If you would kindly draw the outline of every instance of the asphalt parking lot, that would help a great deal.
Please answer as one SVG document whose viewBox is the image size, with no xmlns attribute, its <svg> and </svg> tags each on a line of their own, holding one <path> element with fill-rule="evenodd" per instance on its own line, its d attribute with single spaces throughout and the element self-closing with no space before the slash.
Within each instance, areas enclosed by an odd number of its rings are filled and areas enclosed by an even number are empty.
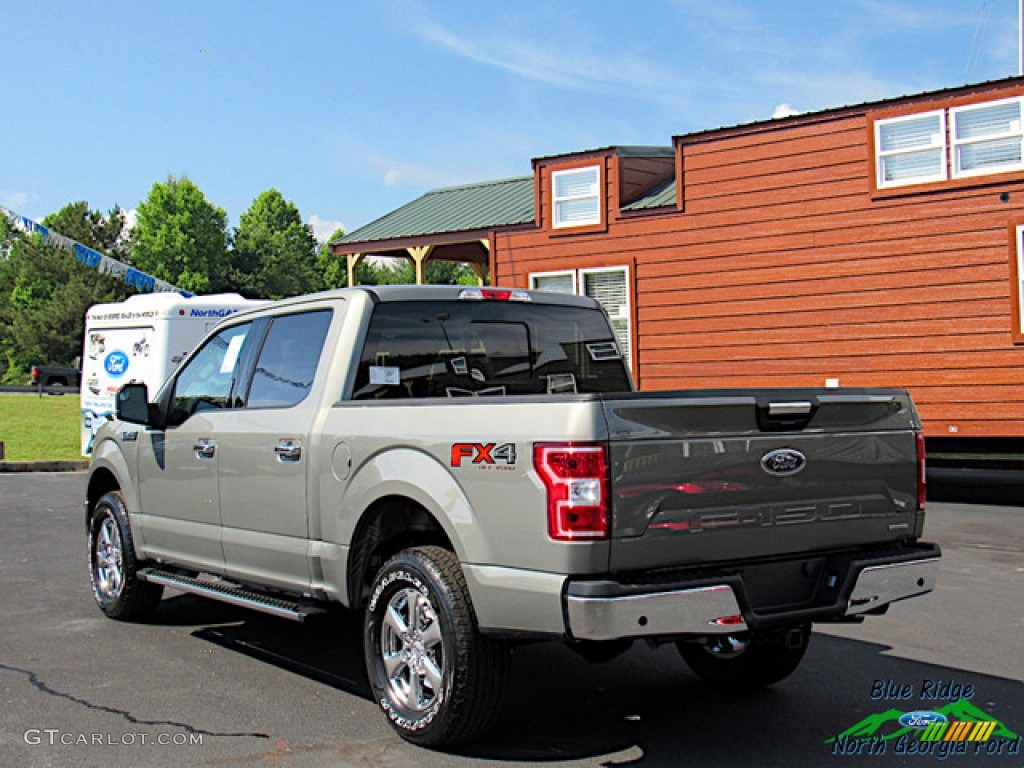
<svg viewBox="0 0 1024 768">
<path fill-rule="evenodd" d="M 415 748 L 396 738 L 371 700 L 362 667 L 358 618 L 343 611 L 303 626 L 184 595 L 168 593 L 154 622 L 137 626 L 107 620 L 93 604 L 88 585 L 80 500 L 85 474 L 0 475 L 0 678 L 0 765 L 5 766 L 450 766 L 531 765 L 570 766 L 1024 765 L 1024 754 L 1010 754 L 1012 741 L 993 754 L 970 743 L 967 755 L 898 754 L 890 741 L 885 754 L 843 754 L 825 740 L 888 708 L 930 710 L 963 698 L 1019 735 L 1024 730 L 1024 508 L 962 503 L 931 503 L 926 537 L 941 543 L 945 552 L 937 591 L 926 598 L 895 606 L 888 615 L 857 626 L 818 629 L 801 668 L 770 691 L 731 696 L 708 688 L 691 675 L 672 648 L 638 645 L 614 662 L 591 666 L 557 643 L 519 647 L 514 658 L 514 682 L 498 727 L 487 739 L 454 756 Z"/>
</svg>

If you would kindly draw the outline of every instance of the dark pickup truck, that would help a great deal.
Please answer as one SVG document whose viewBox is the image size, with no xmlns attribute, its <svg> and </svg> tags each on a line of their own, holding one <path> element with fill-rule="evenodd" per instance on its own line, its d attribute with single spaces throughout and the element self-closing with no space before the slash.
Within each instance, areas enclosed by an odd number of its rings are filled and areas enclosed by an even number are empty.
<svg viewBox="0 0 1024 768">
<path fill-rule="evenodd" d="M 32 366 L 30 374 L 29 386 L 47 388 L 55 387 L 66 387 L 76 389 L 80 387 L 80 371 L 75 367 L 45 366 Z"/>
</svg>

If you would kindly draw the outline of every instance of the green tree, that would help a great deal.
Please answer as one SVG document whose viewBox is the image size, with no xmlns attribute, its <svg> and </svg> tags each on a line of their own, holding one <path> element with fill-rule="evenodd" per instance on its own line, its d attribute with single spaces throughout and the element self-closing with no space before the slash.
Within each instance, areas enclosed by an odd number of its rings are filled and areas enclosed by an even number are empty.
<svg viewBox="0 0 1024 768">
<path fill-rule="evenodd" d="M 33 364 L 69 365 L 81 354 L 85 312 L 92 304 L 122 300 L 130 290 L 120 281 L 81 264 L 74 255 L 60 248 L 44 244 L 40 235 L 27 237 L 4 222 L 0 237 L 7 258 L 0 258 L 0 372 L 6 383 L 24 383 Z M 98 211 L 91 211 L 85 202 L 76 202 L 45 218 L 44 225 L 98 251 L 123 255 L 123 214 L 117 207 L 105 216 Z"/>
<path fill-rule="evenodd" d="M 435 260 L 427 260 L 424 271 L 424 283 L 436 285 L 469 285 L 476 286 L 478 282 L 476 274 L 470 266 L 464 263 Z M 386 282 L 390 284 L 408 284 L 415 283 L 415 268 L 412 261 L 401 259 L 383 268 L 390 273 Z"/>
<path fill-rule="evenodd" d="M 258 196 L 247 211 L 241 215 L 239 227 L 235 231 L 232 250 L 229 255 L 229 275 L 233 288 L 247 297 L 277 299 L 309 292 L 321 288 L 322 280 L 317 269 L 317 245 L 311 227 L 303 222 L 298 209 L 275 189 L 269 189 Z"/>
<path fill-rule="evenodd" d="M 228 290 L 230 286 L 227 271 L 227 217 L 225 211 L 209 202 L 198 187 L 187 177 L 175 178 L 171 176 L 167 182 L 154 184 L 146 200 L 140 203 L 137 210 L 137 223 L 132 233 L 132 262 L 138 269 L 194 293 L 208 293 Z"/>
<path fill-rule="evenodd" d="M 347 261 L 345 257 L 339 257 L 332 254 L 330 250 L 330 243 L 344 236 L 345 232 L 342 227 L 334 231 L 325 243 L 321 245 L 317 253 L 316 266 L 320 275 L 321 283 L 324 288 L 331 289 L 346 287 L 348 283 Z M 362 269 L 363 264 L 360 264 L 358 273 L 361 277 L 365 274 L 369 277 L 369 272 Z"/>
<path fill-rule="evenodd" d="M 47 216 L 43 223 L 58 233 L 101 252 L 120 261 L 130 261 L 130 247 L 129 236 L 125 229 L 125 212 L 116 205 L 105 215 L 97 210 L 90 210 L 86 201 L 77 201 L 66 206 L 56 213 Z"/>
</svg>

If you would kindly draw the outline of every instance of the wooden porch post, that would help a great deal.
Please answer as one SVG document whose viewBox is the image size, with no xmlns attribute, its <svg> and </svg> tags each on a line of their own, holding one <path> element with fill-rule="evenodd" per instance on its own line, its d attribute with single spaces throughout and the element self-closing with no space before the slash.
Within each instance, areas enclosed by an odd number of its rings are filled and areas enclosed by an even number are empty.
<svg viewBox="0 0 1024 768">
<path fill-rule="evenodd" d="M 356 283 L 357 268 L 366 255 L 367 254 L 346 254 L 348 277 L 348 286 L 353 287 Z"/>
<path fill-rule="evenodd" d="M 478 280 L 478 285 L 482 287 L 486 284 L 488 275 L 488 265 L 471 262 L 470 265 L 477 276 Z M 490 251 L 490 240 L 485 238 L 479 241 L 489 257 Z M 490 259 L 488 259 L 489 264 Z"/>
<path fill-rule="evenodd" d="M 411 247 L 406 249 L 413 260 L 415 266 L 416 278 L 416 285 L 423 285 L 423 265 L 434 249 L 434 244 L 420 247 Z"/>
</svg>

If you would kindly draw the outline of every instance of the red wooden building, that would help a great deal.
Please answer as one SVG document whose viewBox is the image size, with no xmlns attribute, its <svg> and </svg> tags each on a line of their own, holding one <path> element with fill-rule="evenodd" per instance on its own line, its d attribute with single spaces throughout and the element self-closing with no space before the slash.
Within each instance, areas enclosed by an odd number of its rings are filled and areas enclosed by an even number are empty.
<svg viewBox="0 0 1024 768">
<path fill-rule="evenodd" d="M 929 437 L 1024 437 L 1024 240 L 1024 77 L 673 137 L 671 148 L 612 147 L 533 160 L 533 177 L 457 188 L 464 216 L 475 214 L 461 241 L 457 210 L 440 217 L 439 189 L 333 244 L 334 253 L 356 259 L 368 253 L 400 253 L 411 243 L 436 259 L 472 251 L 472 261 L 488 263 L 492 283 L 585 293 L 598 297 L 610 312 L 642 389 L 782 386 L 891 386 L 908 388 L 918 404 Z M 518 203 L 504 210 L 493 198 L 495 188 Z M 522 195 L 532 192 L 533 207 L 524 213 Z M 391 227 L 400 213 L 408 225 Z M 431 224 L 444 219 L 444 232 Z"/>
</svg>

